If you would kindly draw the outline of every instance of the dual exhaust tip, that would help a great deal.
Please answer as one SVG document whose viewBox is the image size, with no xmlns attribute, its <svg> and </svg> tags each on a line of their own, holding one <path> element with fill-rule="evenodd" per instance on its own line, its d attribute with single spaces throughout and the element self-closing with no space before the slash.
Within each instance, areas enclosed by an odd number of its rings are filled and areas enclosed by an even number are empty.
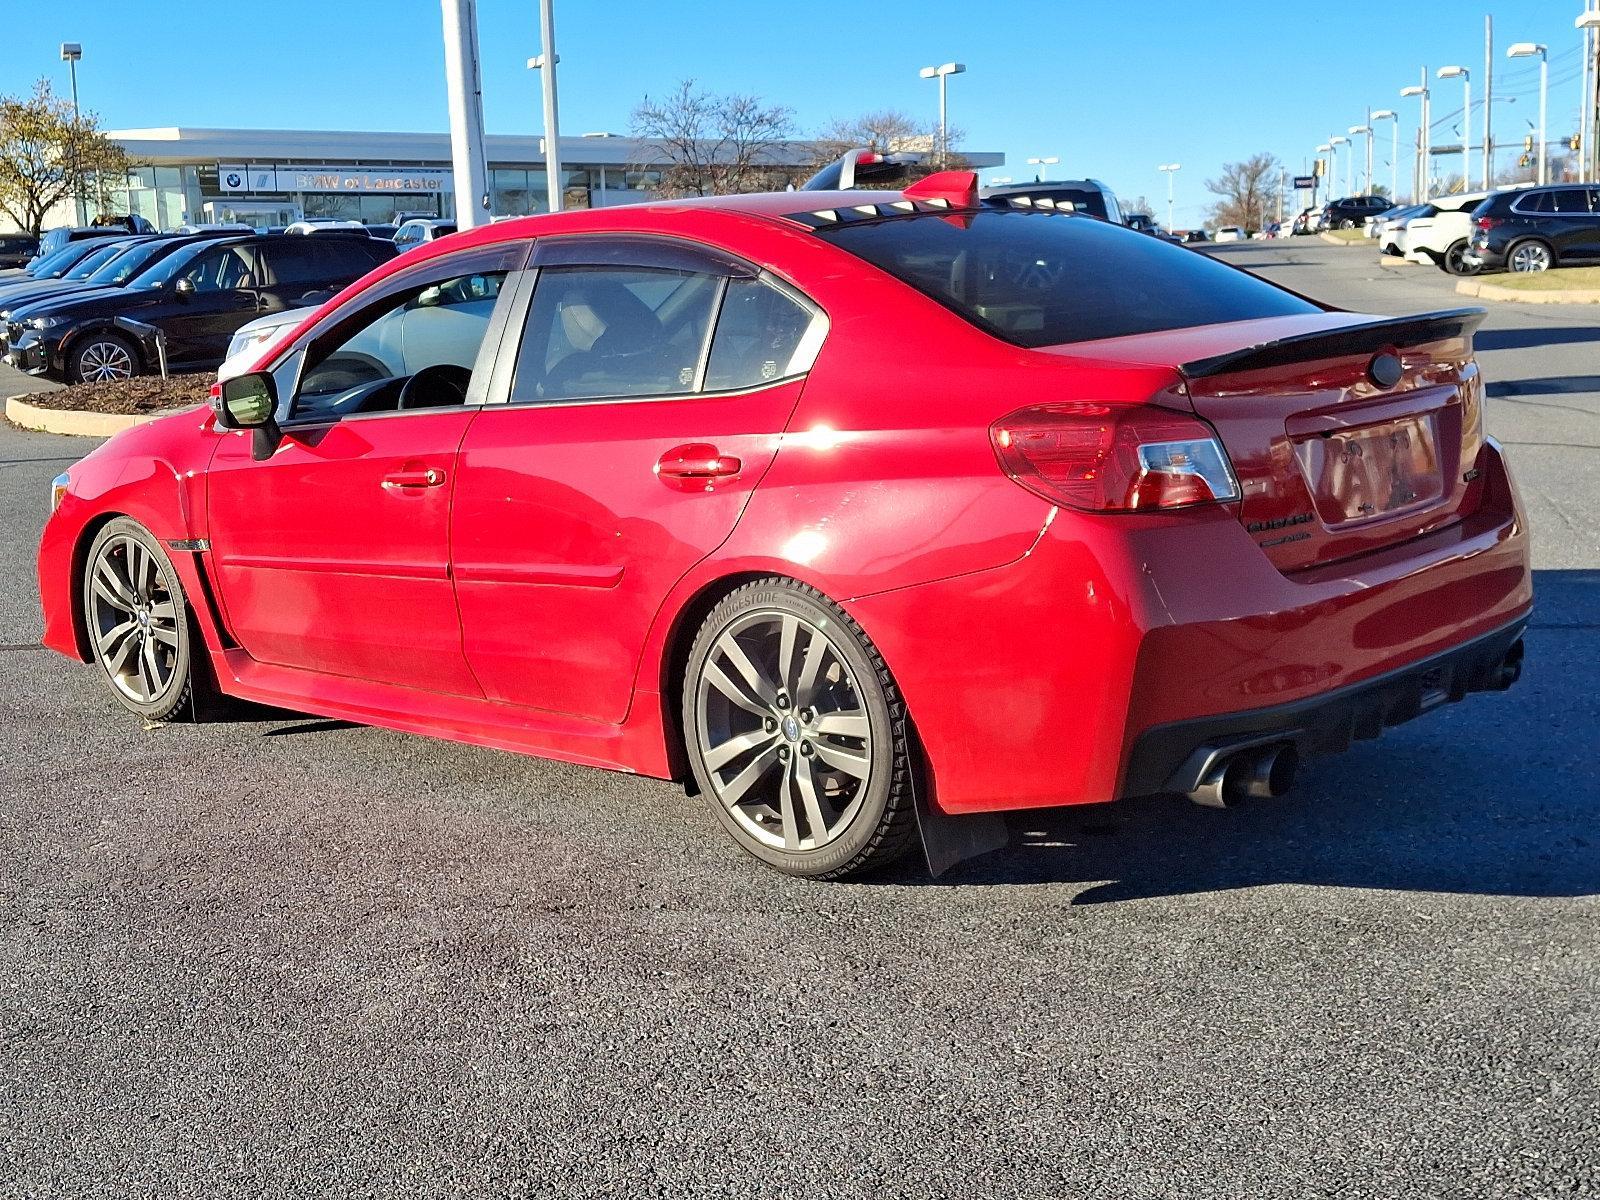
<svg viewBox="0 0 1600 1200">
<path fill-rule="evenodd" d="M 1269 799 L 1282 796 L 1292 787 L 1298 770 L 1299 754 L 1293 743 L 1286 742 L 1243 750 L 1214 764 L 1197 788 L 1188 793 L 1190 800 L 1209 807 L 1225 808 L 1249 799 Z"/>
</svg>

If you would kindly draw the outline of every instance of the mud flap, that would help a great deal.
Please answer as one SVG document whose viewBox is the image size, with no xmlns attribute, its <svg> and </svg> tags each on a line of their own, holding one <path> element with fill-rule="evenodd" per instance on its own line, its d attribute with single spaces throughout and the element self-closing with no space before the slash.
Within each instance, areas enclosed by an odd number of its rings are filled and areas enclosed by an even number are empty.
<svg viewBox="0 0 1600 1200">
<path fill-rule="evenodd" d="M 929 873 L 935 880 L 963 861 L 1005 848 L 1009 843 L 1009 832 L 1003 816 L 997 813 L 947 814 L 938 809 L 927 781 L 927 771 L 920 769 L 911 771 L 911 782 L 918 829 Z M 925 766 L 927 761 L 919 741 L 916 747 L 920 765 Z"/>
</svg>

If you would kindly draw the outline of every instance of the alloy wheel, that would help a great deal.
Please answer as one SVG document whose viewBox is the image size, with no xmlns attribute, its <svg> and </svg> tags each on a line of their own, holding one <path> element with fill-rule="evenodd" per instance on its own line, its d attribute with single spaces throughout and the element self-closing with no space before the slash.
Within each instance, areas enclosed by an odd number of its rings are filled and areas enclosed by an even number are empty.
<svg viewBox="0 0 1600 1200">
<path fill-rule="evenodd" d="M 95 653 L 116 688 L 131 700 L 147 705 L 166 693 L 177 679 L 181 632 L 178 608 L 154 553 L 132 537 L 119 537 L 104 543 L 91 567 L 89 629 Z"/>
<path fill-rule="evenodd" d="M 80 355 L 78 373 L 82 382 L 104 382 L 128 379 L 134 375 L 134 362 L 131 352 L 120 342 L 109 340 L 97 340 L 86 346 Z"/>
<path fill-rule="evenodd" d="M 1551 267 L 1551 252 L 1542 244 L 1535 242 L 1529 242 L 1515 247 L 1511 255 L 1511 271 L 1521 273 L 1544 271 Z"/>
<path fill-rule="evenodd" d="M 694 747 L 718 800 L 746 833 L 774 850 L 809 851 L 830 844 L 844 832 L 858 812 L 871 780 L 873 755 L 871 727 L 859 684 L 841 651 L 823 627 L 793 613 L 759 610 L 741 615 L 725 627 L 710 645 L 696 692 Z"/>
</svg>

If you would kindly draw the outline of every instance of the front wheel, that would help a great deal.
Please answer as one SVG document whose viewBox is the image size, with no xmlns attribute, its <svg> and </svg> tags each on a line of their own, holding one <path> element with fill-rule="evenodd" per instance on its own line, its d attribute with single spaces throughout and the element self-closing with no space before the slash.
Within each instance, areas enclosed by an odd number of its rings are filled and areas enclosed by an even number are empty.
<svg viewBox="0 0 1600 1200">
<path fill-rule="evenodd" d="M 1509 250 L 1507 258 L 1509 269 L 1516 273 L 1540 272 L 1550 269 L 1556 264 L 1554 254 L 1549 246 L 1542 242 L 1534 240 L 1529 240 L 1514 244 Z"/>
<path fill-rule="evenodd" d="M 148 720 L 167 720 L 191 703 L 195 688 L 193 627 L 180 581 L 157 539 L 137 522 L 121 516 L 104 525 L 89 550 L 82 580 L 82 610 L 91 653 L 107 678 L 114 696 L 124 707 Z"/>
<path fill-rule="evenodd" d="M 1475 264 L 1467 262 L 1465 257 L 1469 244 L 1464 240 L 1460 240 L 1448 247 L 1440 263 L 1441 267 L 1448 273 L 1455 276 L 1470 276 L 1476 274 L 1480 268 Z"/>
<path fill-rule="evenodd" d="M 140 373 L 139 360 L 130 343 L 119 335 L 106 332 L 96 332 L 88 335 L 69 355 L 67 374 L 70 382 L 83 383 L 113 382 L 132 378 Z"/>
<path fill-rule="evenodd" d="M 879 869 L 902 857 L 914 843 L 916 828 L 911 782 L 912 763 L 903 704 L 882 657 L 856 623 L 811 587 L 774 577 L 742 586 L 723 599 L 707 616 L 690 650 L 684 683 L 682 716 L 687 754 L 695 779 L 722 825 L 745 852 L 788 874 L 831 881 Z"/>
</svg>

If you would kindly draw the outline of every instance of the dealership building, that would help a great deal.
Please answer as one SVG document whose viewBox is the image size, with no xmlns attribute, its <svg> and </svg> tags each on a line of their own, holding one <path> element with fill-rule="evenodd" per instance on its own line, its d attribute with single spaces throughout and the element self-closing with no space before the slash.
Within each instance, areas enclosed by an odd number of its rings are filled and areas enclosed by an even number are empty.
<svg viewBox="0 0 1600 1200">
<path fill-rule="evenodd" d="M 455 215 L 450 140 L 447 134 L 229 129 L 173 127 L 107 131 L 132 159 L 126 192 L 114 191 L 110 199 L 117 212 L 138 214 L 164 230 L 185 223 L 238 221 L 261 227 L 281 226 L 302 217 L 334 217 L 381 224 L 408 215 Z M 563 207 L 597 207 L 649 199 L 666 159 L 657 143 L 605 133 L 561 138 Z M 549 209 L 542 137 L 490 135 L 485 138 L 490 182 L 490 211 L 497 216 L 543 212 Z M 813 143 L 795 141 L 778 144 L 769 158 L 797 184 L 809 174 L 817 155 Z M 969 165 L 984 169 L 1004 164 L 1002 154 L 962 152 Z M 48 225 L 71 223 L 69 205 Z"/>
</svg>

